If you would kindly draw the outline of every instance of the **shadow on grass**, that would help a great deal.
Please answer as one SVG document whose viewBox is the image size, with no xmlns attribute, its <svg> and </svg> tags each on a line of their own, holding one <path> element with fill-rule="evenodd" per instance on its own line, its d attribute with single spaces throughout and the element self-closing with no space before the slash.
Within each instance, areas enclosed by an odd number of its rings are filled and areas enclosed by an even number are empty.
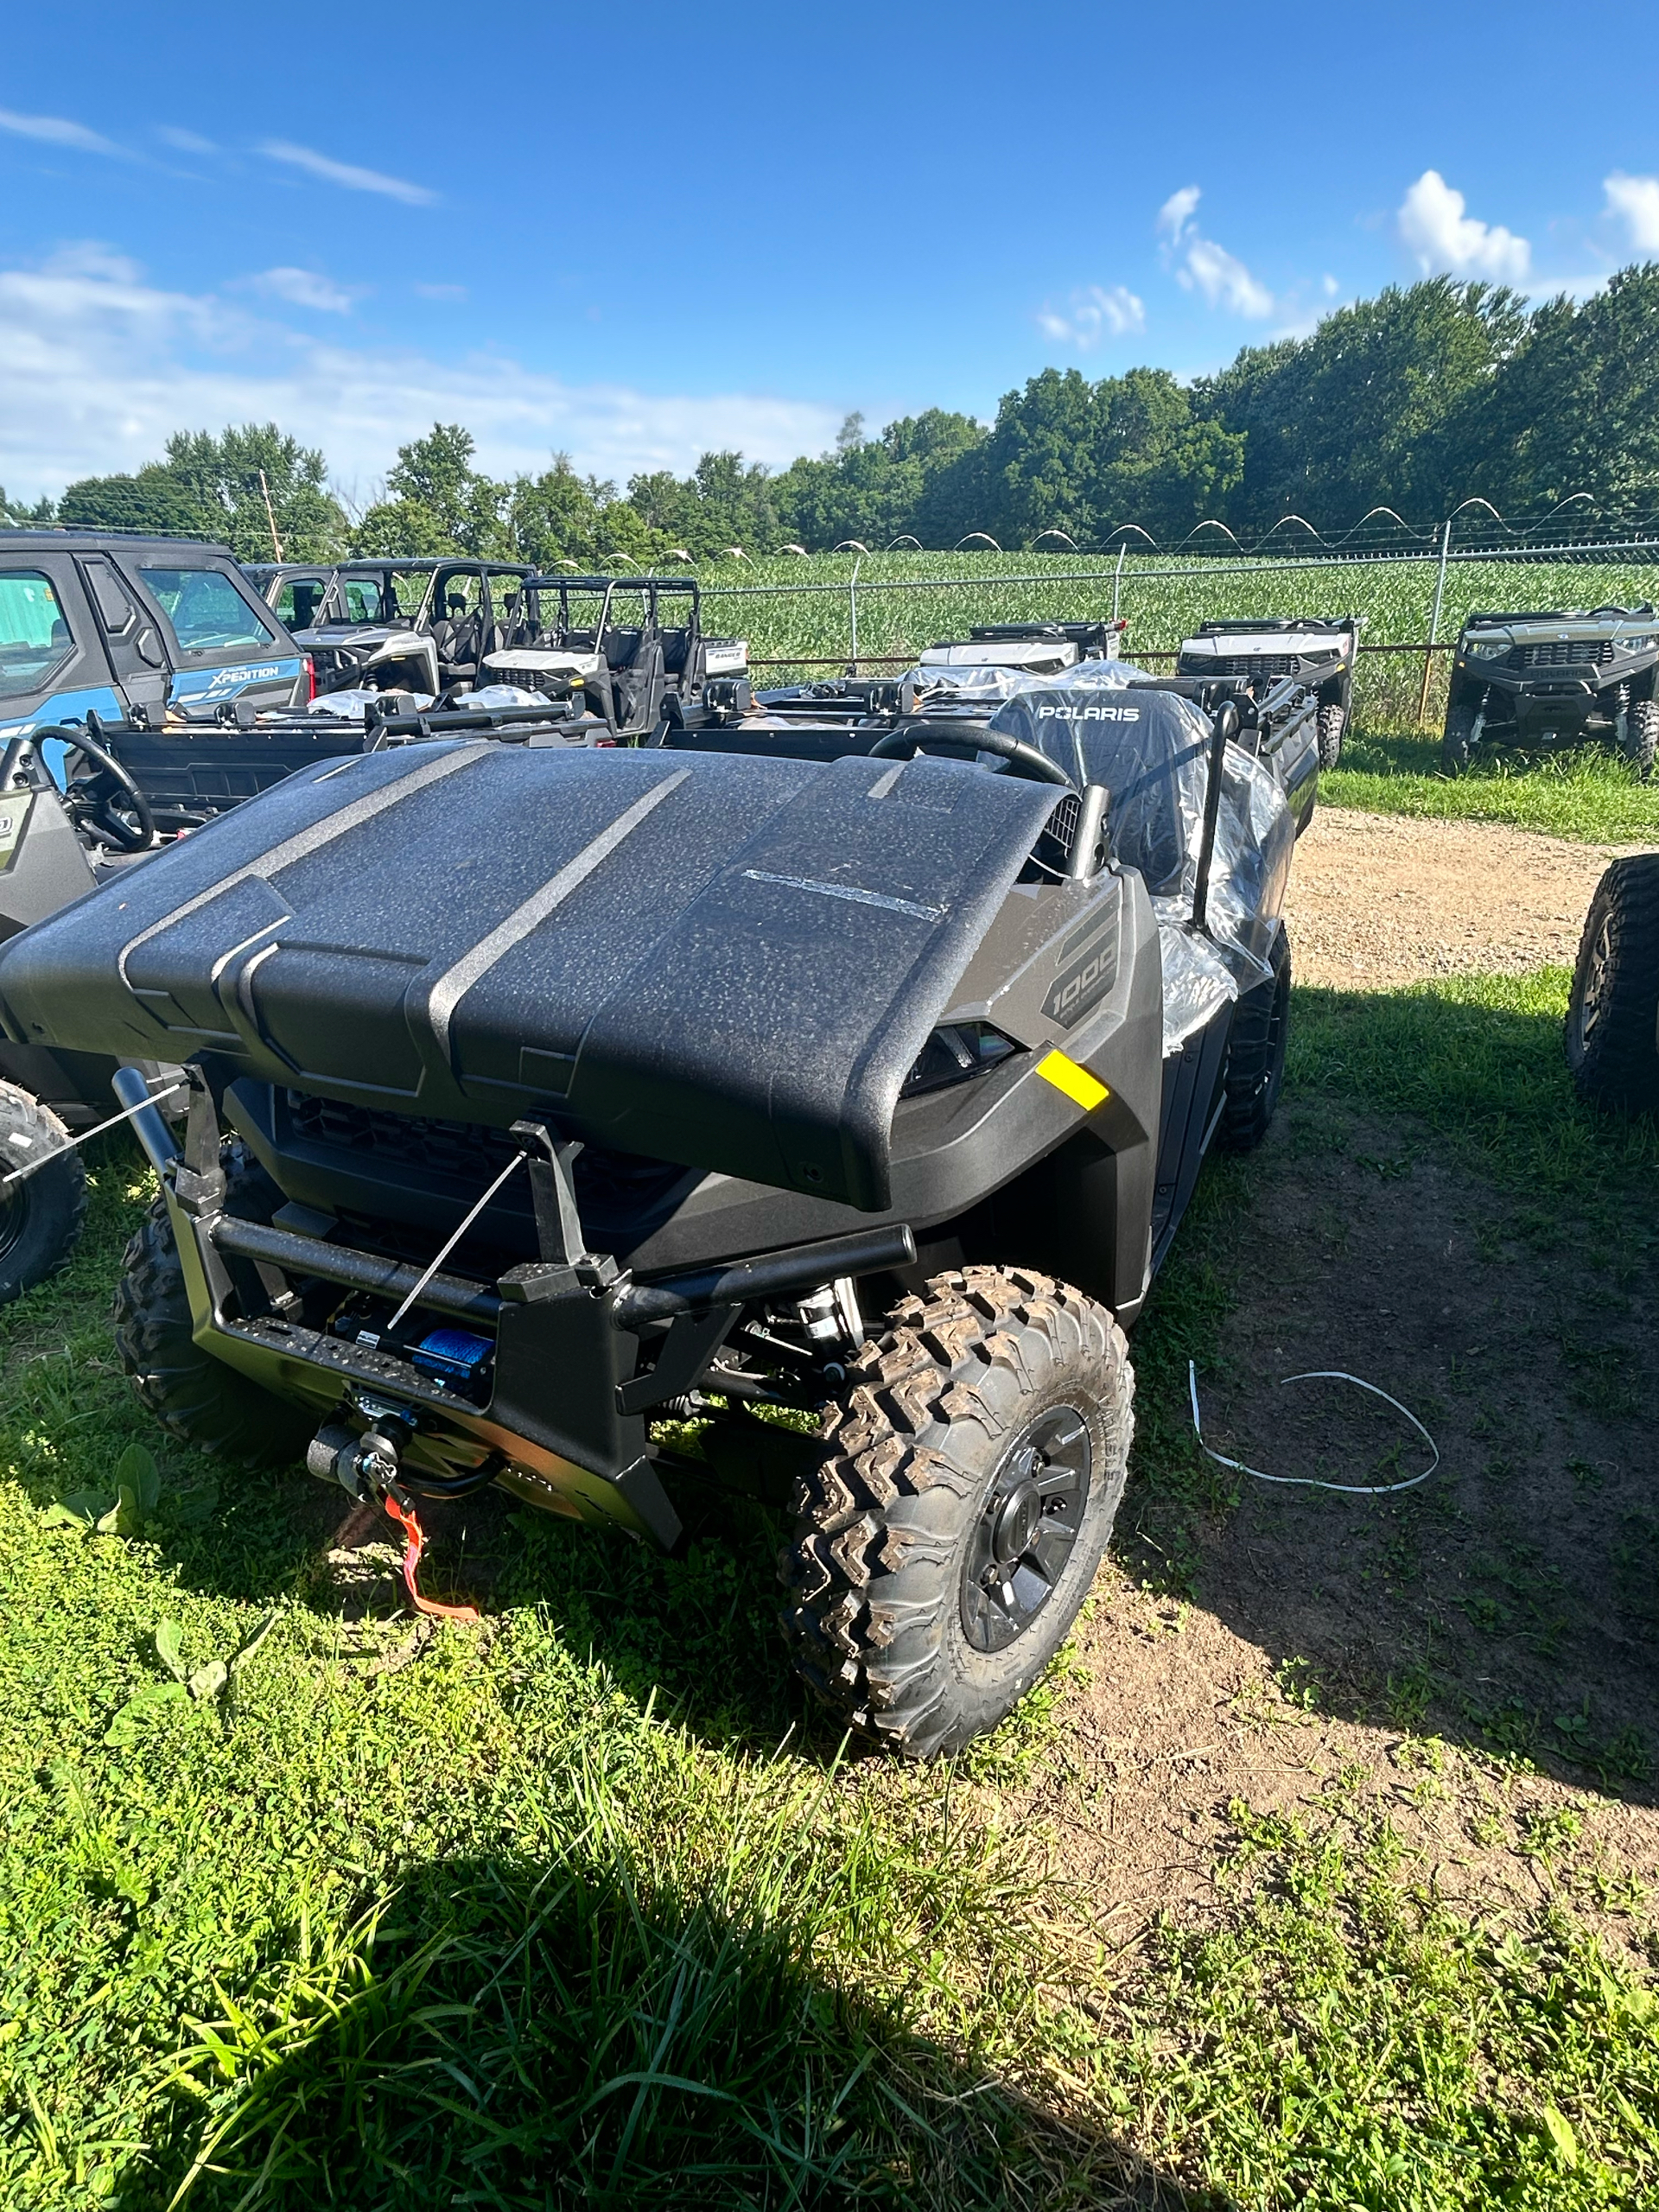
<svg viewBox="0 0 1659 2212">
<path fill-rule="evenodd" d="M 950 2054 L 910 2028 L 902 1992 L 917 1961 L 865 1961 L 842 1986 L 814 1961 L 814 1941 L 846 1940 L 844 1885 L 829 1866 L 774 1847 L 751 1895 L 726 1898 L 638 1864 L 594 1834 L 551 1866 L 490 1857 L 428 1864 L 406 1875 L 372 1925 L 283 1945 L 283 1964 L 238 1999 L 238 2015 L 204 2026 L 171 2085 L 173 2125 L 128 2171 L 112 2200 L 128 2212 L 161 2212 L 190 2176 L 185 2206 L 423 2208 L 438 2205 L 1054 2207 L 1198 2204 L 1105 2134 L 1005 2085 L 993 2063 L 970 2049 Z M 874 1980 L 899 1992 L 885 2004 L 858 1993 Z M 742 1886 L 729 1862 L 718 1878 Z"/>
<path fill-rule="evenodd" d="M 1137 1477 L 1124 1527 L 1125 1555 L 1148 1580 L 1184 1591 L 1265 1654 L 1283 1692 L 1304 1708 L 1459 1739 L 1478 1749 L 1547 1764 L 1618 1795 L 1654 1802 L 1659 1720 L 1650 1654 L 1659 1617 L 1659 1524 L 1650 1444 L 1659 1409 L 1650 1329 L 1659 1289 L 1659 1223 L 1652 1201 L 1659 1130 L 1593 1116 L 1574 1099 L 1560 1052 L 1566 976 L 1549 972 L 1380 994 L 1297 991 L 1290 1072 L 1274 1130 L 1254 1160 L 1215 1162 L 1134 1343 L 1139 1378 Z M 1414 1475 L 1426 1456 L 1395 1415 L 1338 1385 L 1285 1389 L 1281 1377 L 1334 1368 L 1381 1385 L 1428 1424 L 1442 1458 L 1422 1487 L 1372 1497 L 1332 1494 L 1316 1481 L 1383 1487 Z M 1272 1487 L 1218 1466 L 1198 1450 L 1188 1404 L 1187 1362 L 1198 1363 L 1208 1442 L 1232 1458 L 1306 1486 Z"/>
</svg>

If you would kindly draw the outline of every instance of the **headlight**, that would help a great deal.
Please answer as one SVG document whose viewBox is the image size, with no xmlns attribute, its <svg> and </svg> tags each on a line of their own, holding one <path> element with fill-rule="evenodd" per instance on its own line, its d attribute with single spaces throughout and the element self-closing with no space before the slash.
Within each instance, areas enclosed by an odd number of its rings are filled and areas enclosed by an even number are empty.
<svg viewBox="0 0 1659 2212">
<path fill-rule="evenodd" d="M 1465 642 L 1464 652 L 1467 658 L 1486 660 L 1503 658 L 1511 650 L 1510 644 L 1507 639 L 1471 639 Z"/>
<path fill-rule="evenodd" d="M 1629 653 L 1644 652 L 1651 649 L 1655 643 L 1655 637 L 1651 634 L 1615 638 L 1614 642 L 1615 651 Z"/>
<path fill-rule="evenodd" d="M 933 1032 L 918 1056 L 900 1089 L 900 1098 L 909 1098 L 970 1079 L 1001 1062 L 1018 1049 L 1014 1042 L 987 1023 L 963 1022 L 939 1027 Z"/>
</svg>

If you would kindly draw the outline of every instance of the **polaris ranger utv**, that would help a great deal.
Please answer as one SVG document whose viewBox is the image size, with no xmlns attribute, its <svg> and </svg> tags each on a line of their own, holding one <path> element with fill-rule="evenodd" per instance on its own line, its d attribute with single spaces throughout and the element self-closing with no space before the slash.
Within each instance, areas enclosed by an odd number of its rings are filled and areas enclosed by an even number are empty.
<svg viewBox="0 0 1659 2212">
<path fill-rule="evenodd" d="M 505 644 L 486 655 L 480 673 L 488 683 L 516 686 L 562 701 L 579 696 L 616 744 L 647 741 L 666 724 L 683 722 L 709 705 L 747 708 L 751 702 L 747 641 L 705 636 L 702 626 L 700 587 L 690 577 L 632 579 L 595 575 L 543 575 L 528 580 L 518 618 Z"/>
<path fill-rule="evenodd" d="M 1516 743 L 1573 740 L 1586 734 L 1610 734 L 1644 779 L 1651 774 L 1659 742 L 1659 698 L 1656 698 L 1656 671 L 1659 670 L 1659 617 L 1649 604 L 1632 609 L 1605 606 L 1587 613 L 1471 613 L 1464 625 L 1456 649 L 1443 734 L 1443 765 L 1449 774 L 1464 770 L 1484 740 Z"/>
<path fill-rule="evenodd" d="M 913 1757 L 954 1750 L 1001 1719 L 1042 1673 L 1093 1580 L 1122 1496 L 1133 1420 L 1127 1343 L 1212 1138 L 1248 1147 L 1267 1129 L 1282 1067 L 1290 960 L 1279 912 L 1294 839 L 1281 791 L 1230 733 L 1178 696 L 1022 696 L 1032 737 L 982 729 L 944 759 L 891 732 L 832 758 L 676 748 L 513 747 L 493 741 L 416 743 L 300 773 L 0 951 L 0 1023 L 12 1038 L 188 1062 L 194 1086 L 182 1141 L 146 1106 L 137 1074 L 117 1078 L 162 1185 L 118 1291 L 118 1343 L 140 1397 L 176 1435 L 251 1464 L 303 1458 L 313 1475 L 412 1524 L 420 1501 L 497 1482 L 538 1506 L 672 1547 L 683 1462 L 652 1431 L 666 1416 L 742 1422 L 747 1402 L 819 1414 L 783 1560 L 785 1633 L 800 1672 L 840 1717 Z"/>
<path fill-rule="evenodd" d="M 363 692 L 398 689 L 417 695 L 424 704 L 480 680 L 483 661 L 501 644 L 518 619 L 528 565 L 453 556 L 440 558 L 365 558 L 336 564 L 249 563 L 244 571 L 289 625 L 312 661 L 319 694 L 347 694 L 360 710 Z"/>
<path fill-rule="evenodd" d="M 1333 770 L 1339 761 L 1343 739 L 1351 716 L 1352 691 L 1358 644 L 1358 618 L 1279 618 L 1206 622 L 1180 646 L 1176 671 L 1181 677 L 1234 678 L 1278 684 L 1288 679 L 1317 695 L 1318 766 Z"/>
</svg>

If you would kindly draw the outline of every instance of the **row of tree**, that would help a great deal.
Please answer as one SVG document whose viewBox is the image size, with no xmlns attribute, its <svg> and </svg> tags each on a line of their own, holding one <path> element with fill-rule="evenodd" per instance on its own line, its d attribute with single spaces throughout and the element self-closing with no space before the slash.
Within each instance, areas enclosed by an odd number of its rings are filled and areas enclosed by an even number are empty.
<svg viewBox="0 0 1659 2212">
<path fill-rule="evenodd" d="M 1378 505 L 1428 521 L 1477 495 L 1511 516 L 1587 493 L 1593 518 L 1612 524 L 1659 512 L 1659 267 L 1627 268 L 1587 301 L 1557 298 L 1532 309 L 1513 291 L 1436 277 L 1333 312 L 1309 335 L 1246 349 L 1220 374 L 1183 385 L 1165 370 L 1139 368 L 1092 382 L 1075 370 L 1046 370 L 1002 399 L 991 426 L 935 409 L 867 436 L 861 417 L 849 416 L 832 451 L 773 473 L 734 452 L 705 454 L 691 475 L 638 474 L 625 489 L 578 472 L 560 454 L 542 474 L 498 481 L 476 468 L 474 440 L 460 425 L 442 425 L 401 448 L 380 498 L 354 515 L 329 488 L 325 458 L 270 425 L 175 435 L 162 460 L 132 474 L 87 479 L 28 512 L 0 504 L 12 519 L 207 533 L 227 541 L 242 557 L 323 558 L 344 553 L 471 554 L 589 566 L 861 543 L 875 549 L 905 537 L 946 548 L 978 531 L 1010 549 L 1059 531 L 1080 547 L 1097 546 L 1126 524 L 1168 545 L 1213 517 L 1248 541 L 1293 512 L 1333 535 Z"/>
</svg>

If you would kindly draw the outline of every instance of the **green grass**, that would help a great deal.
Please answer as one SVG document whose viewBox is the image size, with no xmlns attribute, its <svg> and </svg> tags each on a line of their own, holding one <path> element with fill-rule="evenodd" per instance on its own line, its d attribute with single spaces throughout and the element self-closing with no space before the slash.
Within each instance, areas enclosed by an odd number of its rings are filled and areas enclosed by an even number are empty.
<svg viewBox="0 0 1659 2212">
<path fill-rule="evenodd" d="M 1300 1091 L 1322 1091 L 1389 1115 L 1410 1115 L 1503 1188 L 1532 1205 L 1545 1222 L 1621 1219 L 1633 1236 L 1653 1233 L 1656 1223 L 1651 1205 L 1627 1214 L 1629 1194 L 1651 1189 L 1659 1173 L 1659 1129 L 1647 1118 L 1627 1122 L 1601 1116 L 1577 1103 L 1567 1075 L 1561 1039 L 1571 976 L 1565 969 L 1548 968 L 1519 976 L 1467 976 L 1383 993 L 1299 988 L 1286 1081 Z"/>
<path fill-rule="evenodd" d="M 347 1628 L 321 1568 L 317 1486 L 217 1468 L 155 1433 L 114 1373 L 104 1306 L 122 1237 L 143 1202 L 136 1156 L 118 1146 L 98 1159 L 92 1232 L 72 1275 L 0 1317 L 0 2202 L 10 2207 L 321 2206 L 804 2205 L 1100 2206 L 1127 2200 L 1410 2212 L 1495 2203 L 1551 2212 L 1643 2201 L 1659 2186 L 1659 2056 L 1650 1979 L 1600 1947 L 1586 1918 L 1565 1823 L 1548 1896 L 1490 1921 L 1451 1909 L 1376 1803 L 1331 1796 L 1294 1822 L 1233 1807 L 1214 1865 L 1216 1905 L 1128 1946 L 1110 1897 L 1077 1893 L 1049 1867 L 1045 1834 L 999 1821 L 1000 1789 L 1065 1772 L 1065 1673 L 969 1762 L 918 1772 L 836 1744 L 789 1681 L 771 1624 L 772 1522 L 751 1508 L 676 1563 L 527 1514 L 508 1523 L 489 1635 L 448 1627 L 411 1656 L 404 1623 Z M 1537 1205 L 1540 1235 L 1565 1235 L 1564 1201 L 1649 1222 L 1656 1139 L 1582 1116 L 1560 1065 L 1558 975 L 1385 995 L 1299 993 L 1293 1082 L 1440 1131 Z M 1157 1500 L 1198 1497 L 1178 1383 L 1234 1289 L 1215 1266 L 1216 1230 L 1248 1201 L 1249 1163 L 1212 1169 L 1135 1346 L 1141 1398 L 1133 1528 Z M 154 1521 L 126 1540 L 52 1522 L 53 1500 L 101 1485 L 133 1441 L 154 1448 L 167 1481 Z M 175 1622 L 189 1669 L 234 1653 L 275 1605 L 277 1625 L 221 1695 L 131 1700 L 170 1681 L 156 1633 Z"/>
<path fill-rule="evenodd" d="M 1659 780 L 1643 783 L 1612 748 L 1599 743 L 1534 753 L 1503 750 L 1478 757 L 1469 770 L 1452 778 L 1440 769 L 1439 734 L 1424 735 L 1409 726 L 1363 720 L 1349 734 L 1338 769 L 1321 774 L 1322 804 L 1422 818 L 1488 820 L 1567 839 L 1600 843 L 1659 843 Z"/>
</svg>

